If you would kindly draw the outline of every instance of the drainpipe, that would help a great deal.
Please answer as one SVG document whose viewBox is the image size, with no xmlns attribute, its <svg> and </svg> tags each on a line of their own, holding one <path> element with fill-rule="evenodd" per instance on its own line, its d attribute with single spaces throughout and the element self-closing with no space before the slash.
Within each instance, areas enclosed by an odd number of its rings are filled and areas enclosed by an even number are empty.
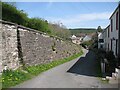
<svg viewBox="0 0 120 90">
<path fill-rule="evenodd" d="M 119 7 L 118 5 L 119 13 L 119 25 L 118 38 L 118 54 L 119 66 L 120 64 L 120 1 L 119 3 Z"/>
</svg>

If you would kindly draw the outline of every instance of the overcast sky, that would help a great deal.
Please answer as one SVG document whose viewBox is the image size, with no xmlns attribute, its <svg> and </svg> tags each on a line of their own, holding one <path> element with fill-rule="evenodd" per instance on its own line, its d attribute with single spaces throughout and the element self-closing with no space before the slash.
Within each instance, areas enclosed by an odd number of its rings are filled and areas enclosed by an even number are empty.
<svg viewBox="0 0 120 90">
<path fill-rule="evenodd" d="M 36 17 L 43 18 L 51 22 L 60 22 L 64 24 L 67 28 L 96 28 L 100 25 L 101 26 L 104 28 L 109 24 L 109 18 L 110 16 L 114 11 L 118 5 L 118 3 L 116 2 L 52 2 L 53 0 L 49 2 L 17 2 L 16 5 L 18 9 L 23 10 L 27 13 L 29 17 Z"/>
</svg>

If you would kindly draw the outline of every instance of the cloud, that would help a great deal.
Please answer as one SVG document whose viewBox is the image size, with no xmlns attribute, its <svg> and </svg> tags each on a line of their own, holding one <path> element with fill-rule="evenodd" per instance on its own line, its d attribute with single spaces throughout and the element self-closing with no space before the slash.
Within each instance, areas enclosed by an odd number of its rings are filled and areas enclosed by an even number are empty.
<svg viewBox="0 0 120 90">
<path fill-rule="evenodd" d="M 60 18 L 49 17 L 46 19 L 52 22 L 61 22 L 65 25 L 67 25 L 75 23 L 80 23 L 88 21 L 86 22 L 90 21 L 101 20 L 109 19 L 109 18 L 111 14 L 111 12 L 104 12 L 100 13 L 95 13 L 81 14 L 69 16 L 64 17 Z"/>
</svg>

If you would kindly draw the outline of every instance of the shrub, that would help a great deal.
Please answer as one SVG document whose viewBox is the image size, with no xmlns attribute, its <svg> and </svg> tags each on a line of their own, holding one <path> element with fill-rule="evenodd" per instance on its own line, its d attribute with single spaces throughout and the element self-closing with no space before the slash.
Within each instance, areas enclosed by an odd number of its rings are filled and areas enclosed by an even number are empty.
<svg viewBox="0 0 120 90">
<path fill-rule="evenodd" d="M 84 41 L 84 42 L 80 44 L 85 48 L 89 47 L 88 48 L 90 49 L 93 44 L 93 41 L 91 40 L 87 41 Z"/>
<path fill-rule="evenodd" d="M 2 19 L 5 20 L 13 22 L 21 25 L 25 25 L 26 21 L 28 18 L 26 13 L 22 10 L 17 10 L 17 8 L 13 5 L 7 3 L 3 3 L 2 1 Z M 1 3 L 1 2 L 0 1 L 0 3 Z"/>
<path fill-rule="evenodd" d="M 48 27 L 48 22 L 46 20 L 39 18 L 29 18 L 26 25 L 27 27 L 35 29 L 43 32 L 50 33 L 51 33 L 50 29 Z"/>
<path fill-rule="evenodd" d="M 2 19 L 6 21 L 8 21 L 19 24 L 20 25 L 21 25 L 34 29 L 44 32 L 50 35 L 57 36 L 63 39 L 68 40 L 68 39 L 70 36 L 70 32 L 68 29 L 67 30 L 65 26 L 60 24 L 61 25 L 57 24 L 54 24 L 48 23 L 48 21 L 37 17 L 31 18 L 28 17 L 27 13 L 26 13 L 22 10 L 17 9 L 16 6 L 9 3 L 3 2 L 0 2 L 0 4 L 2 3 Z"/>
<path fill-rule="evenodd" d="M 107 59 L 109 64 L 110 72 L 114 72 L 116 65 L 116 61 L 113 51 L 110 51 L 106 52 L 106 59 Z"/>
</svg>

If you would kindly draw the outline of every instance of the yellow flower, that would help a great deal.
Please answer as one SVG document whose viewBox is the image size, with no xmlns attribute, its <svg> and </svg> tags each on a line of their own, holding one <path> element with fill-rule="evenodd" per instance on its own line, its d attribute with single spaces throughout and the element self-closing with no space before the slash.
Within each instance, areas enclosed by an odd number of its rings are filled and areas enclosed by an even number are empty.
<svg viewBox="0 0 120 90">
<path fill-rule="evenodd" d="M 18 78 L 14 78 L 17 80 L 18 80 Z"/>
<path fill-rule="evenodd" d="M 9 75 L 12 76 L 12 75 L 13 74 Z"/>
<path fill-rule="evenodd" d="M 1 79 L 4 80 L 4 78 Z"/>
<path fill-rule="evenodd" d="M 10 81 L 13 79 L 8 79 Z"/>
</svg>

